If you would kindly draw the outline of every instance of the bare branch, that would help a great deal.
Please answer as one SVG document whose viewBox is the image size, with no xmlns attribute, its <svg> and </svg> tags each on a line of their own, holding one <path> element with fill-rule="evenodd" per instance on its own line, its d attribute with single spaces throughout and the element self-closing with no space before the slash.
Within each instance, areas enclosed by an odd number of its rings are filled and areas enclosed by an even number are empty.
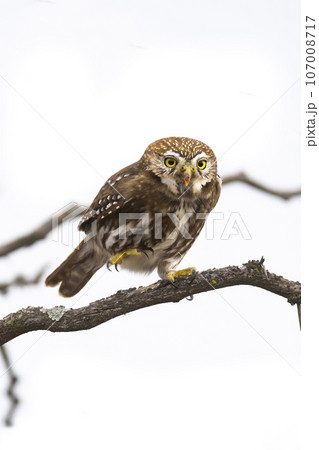
<svg viewBox="0 0 319 450">
<path fill-rule="evenodd" d="M 34 285 L 39 283 L 45 271 L 44 267 L 43 269 L 40 270 L 36 276 L 30 279 L 28 279 L 21 275 L 15 277 L 12 281 L 4 283 L 0 283 L 0 293 L 3 294 L 7 294 L 8 290 L 13 287 L 20 287 L 25 286 Z"/>
<path fill-rule="evenodd" d="M 5 346 L 0 346 L 0 352 L 4 361 L 5 365 L 9 378 L 9 386 L 7 392 L 8 397 L 11 404 L 7 414 L 4 421 L 6 426 L 12 426 L 12 418 L 14 414 L 16 408 L 19 402 L 19 400 L 14 391 L 15 384 L 17 383 L 18 379 L 13 370 L 9 358 L 7 351 Z"/>
<path fill-rule="evenodd" d="M 241 267 L 233 266 L 217 269 L 210 269 L 197 274 L 194 280 L 190 284 L 190 277 L 185 277 L 176 281 L 178 289 L 166 281 L 160 281 L 147 287 L 133 288 L 127 290 L 119 291 L 112 296 L 95 301 L 84 307 L 73 309 L 67 309 L 63 306 L 59 306 L 49 309 L 38 307 L 29 307 L 10 314 L 0 321 L 0 346 L 18 336 L 31 331 L 40 330 L 48 330 L 52 332 L 66 332 L 90 329 L 121 315 L 146 307 L 171 302 L 176 302 L 199 293 L 237 285 L 249 285 L 258 287 L 274 293 L 287 299 L 290 304 L 301 304 L 301 287 L 299 282 L 290 281 L 280 276 L 270 273 L 263 268 L 263 260 L 260 261 L 250 261 Z"/>
<path fill-rule="evenodd" d="M 83 207 L 74 202 L 72 202 L 64 207 L 59 213 L 55 214 L 49 219 L 41 225 L 31 232 L 4 245 L 0 246 L 0 257 L 6 256 L 10 253 L 23 247 L 27 247 L 32 245 L 36 242 L 40 240 L 45 238 L 54 228 L 61 224 L 63 220 L 73 218 L 81 215 L 85 211 L 86 207 Z"/>
<path fill-rule="evenodd" d="M 238 174 L 227 176 L 223 178 L 223 185 L 236 182 L 241 182 L 260 190 L 264 192 L 281 198 L 285 200 L 289 200 L 293 197 L 301 195 L 301 190 L 299 189 L 287 191 L 284 191 L 270 188 L 256 181 L 249 177 L 243 172 L 239 172 Z"/>
</svg>

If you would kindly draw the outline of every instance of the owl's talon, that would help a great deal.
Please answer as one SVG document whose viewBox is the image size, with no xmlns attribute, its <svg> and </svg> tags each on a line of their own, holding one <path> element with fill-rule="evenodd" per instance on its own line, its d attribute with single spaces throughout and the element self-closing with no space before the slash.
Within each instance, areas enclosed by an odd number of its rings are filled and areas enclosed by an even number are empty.
<svg viewBox="0 0 319 450">
<path fill-rule="evenodd" d="M 174 288 L 179 290 L 180 288 L 176 285 L 178 284 L 174 283 L 171 279 L 167 279 L 168 284 L 173 286 Z"/>
<path fill-rule="evenodd" d="M 112 272 L 111 267 L 110 269 L 111 265 L 110 261 L 108 261 L 106 265 L 107 269 L 111 272 Z"/>
<path fill-rule="evenodd" d="M 195 269 L 192 274 L 190 279 L 189 284 L 192 284 L 196 277 L 198 273 Z"/>
<path fill-rule="evenodd" d="M 116 271 L 120 272 L 118 271 L 118 265 L 122 264 L 124 258 L 128 256 L 134 255 L 135 256 L 139 256 L 143 253 L 144 254 L 148 257 L 148 256 L 145 249 L 128 249 L 130 250 L 125 250 L 116 254 L 110 258 L 111 259 L 107 262 L 107 266 L 108 270 L 110 270 L 110 266 L 114 264 Z"/>
<path fill-rule="evenodd" d="M 175 271 L 171 271 L 166 274 L 166 278 L 172 282 L 174 283 L 175 279 L 181 277 L 189 275 L 191 275 L 190 283 L 193 281 L 196 275 L 196 271 L 195 267 L 192 267 L 184 269 Z"/>
<path fill-rule="evenodd" d="M 154 253 L 154 250 L 150 247 L 146 247 L 142 248 L 138 248 L 137 251 L 144 254 L 147 258 L 149 258 L 149 254 L 146 252 L 150 252 L 152 255 L 153 257 Z"/>
<path fill-rule="evenodd" d="M 142 249 L 138 249 L 139 252 L 143 254 L 148 258 L 149 258 L 149 256 L 146 251 L 147 250 Z"/>
</svg>

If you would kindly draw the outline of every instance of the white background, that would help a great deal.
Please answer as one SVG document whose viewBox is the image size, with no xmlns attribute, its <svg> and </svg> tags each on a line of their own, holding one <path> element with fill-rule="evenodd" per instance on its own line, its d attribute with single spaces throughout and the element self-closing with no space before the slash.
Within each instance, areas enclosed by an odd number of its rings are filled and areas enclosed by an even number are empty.
<svg viewBox="0 0 319 450">
<path fill-rule="evenodd" d="M 3 243 L 37 226 L 70 201 L 89 204 L 106 178 L 122 167 L 136 161 L 150 142 L 162 137 L 175 135 L 197 138 L 212 146 L 217 156 L 221 177 L 241 171 L 272 187 L 287 189 L 299 187 L 300 103 L 300 10 L 298 1 L 146 1 L 0 1 L 0 97 L 1 149 L 0 172 L 1 238 Z M 299 450 L 299 331 L 296 309 L 279 297 L 257 288 L 241 286 L 196 296 L 194 301 L 158 306 L 132 313 L 86 332 L 63 334 L 36 332 L 16 338 L 7 347 L 20 380 L 16 390 L 22 402 L 14 418 L 15 428 L 1 429 L 3 448 L 10 449 L 29 442 L 34 448 L 85 447 L 120 449 L 198 449 Z M 216 222 L 215 240 L 206 240 L 204 231 L 185 259 L 185 265 L 195 265 L 199 270 L 239 263 L 265 256 L 267 269 L 292 280 L 300 280 L 299 197 L 286 202 L 239 184 L 225 186 L 215 211 L 224 213 L 225 220 Z M 1 301 L 1 316 L 30 305 L 78 307 L 122 289 L 157 281 L 156 274 L 146 277 L 124 272 L 111 274 L 102 269 L 79 295 L 67 301 L 58 297 L 56 289 L 45 288 L 43 284 L 25 289 L 13 289 Z M 21 250 L 0 261 L 1 281 L 7 281 L 19 273 L 31 276 L 47 263 L 47 274 L 64 259 L 73 248 L 51 236 L 29 249 Z M 219 239 L 232 212 L 239 212 L 253 239 L 245 240 L 239 233 L 226 240 Z M 2 374 L 0 416 L 4 416 L 8 407 L 4 394 L 8 379 Z"/>
</svg>

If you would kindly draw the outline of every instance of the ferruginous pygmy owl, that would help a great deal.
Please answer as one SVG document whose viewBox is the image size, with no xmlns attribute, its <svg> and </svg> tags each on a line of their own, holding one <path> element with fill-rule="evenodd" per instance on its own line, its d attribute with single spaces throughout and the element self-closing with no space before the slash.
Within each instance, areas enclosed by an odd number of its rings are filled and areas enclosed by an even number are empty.
<svg viewBox="0 0 319 450">
<path fill-rule="evenodd" d="M 134 271 L 148 273 L 157 268 L 160 277 L 174 282 L 177 277 L 196 273 L 194 267 L 182 270 L 174 270 L 194 242 L 203 227 L 207 215 L 215 206 L 219 198 L 221 189 L 221 180 L 217 173 L 217 162 L 213 150 L 202 142 L 191 138 L 171 137 L 158 140 L 148 146 L 140 160 L 114 174 L 104 185 L 80 221 L 79 230 L 86 232 L 86 237 L 70 255 L 46 280 L 46 285 L 55 286 L 61 283 L 59 292 L 62 296 L 69 297 L 78 293 L 100 267 L 107 263 L 108 267 L 120 264 L 124 268 Z"/>
</svg>

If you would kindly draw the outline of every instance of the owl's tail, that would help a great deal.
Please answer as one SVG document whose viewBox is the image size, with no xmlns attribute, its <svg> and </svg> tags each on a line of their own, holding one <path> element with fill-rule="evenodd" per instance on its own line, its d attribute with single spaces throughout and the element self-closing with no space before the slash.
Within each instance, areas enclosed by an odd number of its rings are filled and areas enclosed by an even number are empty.
<svg viewBox="0 0 319 450">
<path fill-rule="evenodd" d="M 85 242 L 84 240 L 80 243 L 79 247 L 72 252 L 67 259 L 46 278 L 45 283 L 48 286 L 54 287 L 60 283 L 59 294 L 64 297 L 71 297 L 78 293 L 86 284 L 98 269 L 102 267 L 105 262 L 104 257 L 103 260 L 95 248 L 94 239 Z"/>
</svg>

